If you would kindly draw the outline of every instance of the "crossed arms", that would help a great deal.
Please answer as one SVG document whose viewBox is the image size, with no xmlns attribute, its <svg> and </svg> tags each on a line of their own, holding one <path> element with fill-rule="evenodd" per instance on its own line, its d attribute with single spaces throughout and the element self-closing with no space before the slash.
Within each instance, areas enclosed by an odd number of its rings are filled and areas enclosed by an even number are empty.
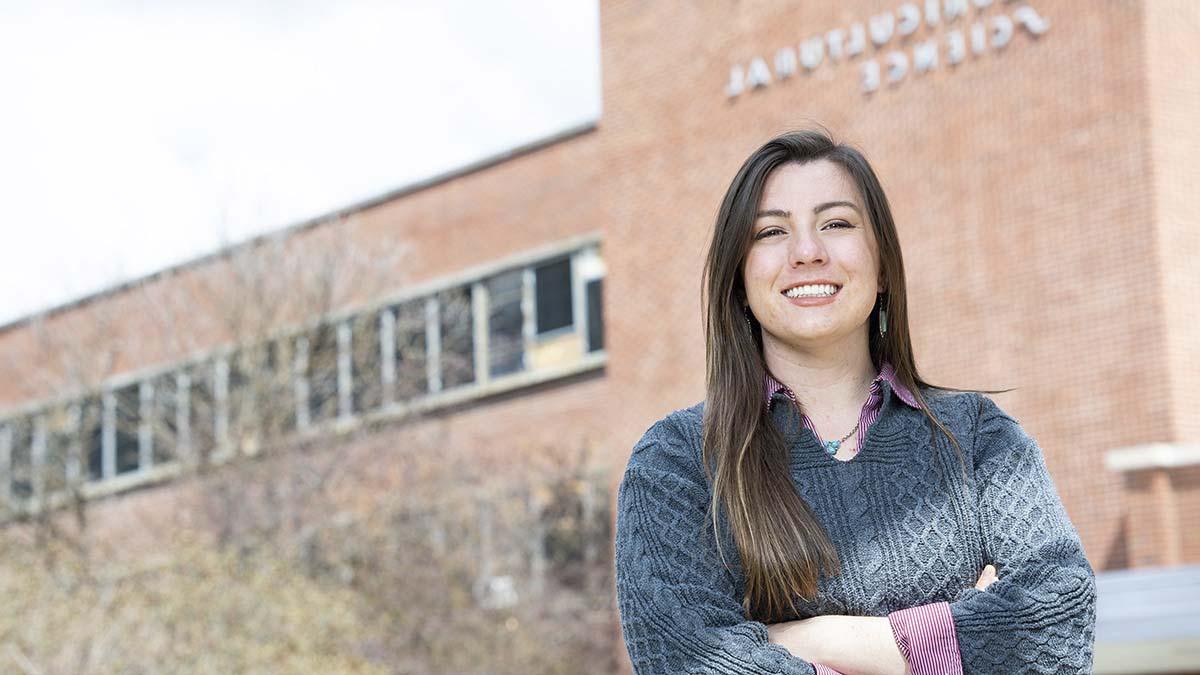
<svg viewBox="0 0 1200 675">
<path fill-rule="evenodd" d="M 816 672 L 814 661 L 846 672 L 905 672 L 886 618 L 825 616 L 797 623 L 768 626 L 745 618 L 736 579 L 721 563 L 714 548 L 702 544 L 709 491 L 692 447 L 674 425 L 665 421 L 653 426 L 636 446 L 618 495 L 616 562 L 618 598 L 626 644 L 636 673 L 768 673 L 809 675 Z M 968 587 L 948 604 L 964 672 L 1020 672 L 1042 665 L 1058 671 L 1090 671 L 1094 623 L 1094 575 L 1048 475 L 1038 446 L 988 398 L 980 396 L 976 430 L 970 444 L 977 515 L 987 559 L 999 566 L 999 578 L 985 591 Z"/>
</svg>

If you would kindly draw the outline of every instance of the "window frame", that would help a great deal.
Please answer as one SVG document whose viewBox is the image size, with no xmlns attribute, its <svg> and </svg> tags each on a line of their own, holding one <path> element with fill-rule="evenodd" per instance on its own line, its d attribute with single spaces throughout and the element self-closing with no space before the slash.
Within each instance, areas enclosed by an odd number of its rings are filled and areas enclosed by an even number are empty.
<svg viewBox="0 0 1200 675">
<path fill-rule="evenodd" d="M 291 340 L 291 391 L 294 395 L 295 425 L 283 435 L 343 430 L 354 423 L 394 420 L 411 412 L 453 405 L 605 367 L 608 358 L 603 348 L 589 351 L 587 283 L 604 276 L 587 272 L 587 260 L 599 260 L 600 236 L 587 235 L 477 267 L 379 298 L 368 305 L 318 317 L 248 344 L 222 345 L 175 362 L 113 377 L 93 388 L 23 405 L 0 418 L 0 503 L 13 504 L 13 423 L 23 418 L 33 422 L 51 405 L 65 405 L 74 415 L 65 481 L 81 486 L 85 497 L 119 492 L 139 484 L 172 476 L 207 452 L 207 461 L 225 462 L 240 454 L 230 430 L 230 360 L 242 350 L 268 346 L 274 340 Z M 488 280 L 506 274 L 520 274 L 521 368 L 493 375 L 489 350 L 491 322 Z M 444 386 L 441 296 L 460 293 L 469 300 L 471 379 L 450 388 Z M 424 388 L 403 401 L 397 390 L 398 310 L 409 306 L 424 314 Z M 570 270 L 571 324 L 537 334 L 536 268 L 565 260 Z M 322 327 L 334 330 L 336 394 L 336 410 L 329 419 L 311 420 L 312 366 L 307 334 Z M 541 343 L 574 332 L 580 348 L 564 362 L 539 367 L 530 357 Z M 359 368 L 354 360 L 354 326 L 370 320 L 378 337 L 378 368 Z M 354 409 L 356 377 L 375 377 L 381 390 L 370 409 Z M 41 428 L 43 453 L 30 452 L 34 497 L 29 507 L 36 508 L 50 496 L 39 488 L 48 430 Z M 155 432 L 159 416 L 174 415 L 174 447 L 157 454 L 171 458 L 157 461 Z M 137 428 L 118 435 L 118 395 L 129 398 L 135 392 Z M 129 436 L 136 440 L 137 467 L 118 472 L 118 442 L 130 442 Z M 207 392 L 212 410 L 202 415 L 194 396 L 196 386 Z M 171 377 L 175 394 L 162 401 L 155 383 Z M 198 448 L 201 425 L 211 424 L 211 448 Z M 99 439 L 99 476 L 92 475 L 93 432 Z M 96 413 L 94 429 L 84 418 Z M 289 367 L 280 360 L 275 369 Z"/>
</svg>

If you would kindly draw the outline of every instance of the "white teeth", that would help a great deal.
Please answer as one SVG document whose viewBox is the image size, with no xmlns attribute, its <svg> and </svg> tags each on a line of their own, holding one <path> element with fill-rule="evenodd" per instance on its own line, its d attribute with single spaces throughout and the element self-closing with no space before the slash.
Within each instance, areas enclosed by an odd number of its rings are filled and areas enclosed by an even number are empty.
<svg viewBox="0 0 1200 675">
<path fill-rule="evenodd" d="M 817 284 L 815 285 L 807 285 L 795 287 L 790 289 L 785 292 L 786 296 L 794 298 L 799 297 L 826 297 L 834 295 L 838 291 L 838 286 L 827 284 Z"/>
</svg>

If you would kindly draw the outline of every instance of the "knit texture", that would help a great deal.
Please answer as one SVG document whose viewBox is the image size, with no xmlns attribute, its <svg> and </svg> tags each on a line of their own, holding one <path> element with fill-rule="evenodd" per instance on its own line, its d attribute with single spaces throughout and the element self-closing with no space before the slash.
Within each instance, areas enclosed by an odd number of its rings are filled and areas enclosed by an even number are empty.
<svg viewBox="0 0 1200 675">
<path fill-rule="evenodd" d="M 772 405 L 770 418 L 788 442 L 792 479 L 833 540 L 841 560 L 840 574 L 822 578 L 813 600 L 797 599 L 798 618 L 831 614 L 873 616 L 940 601 L 949 601 L 965 673 L 1082 673 L 1091 671 L 1095 609 L 1094 575 L 1047 472 L 1039 446 L 986 395 L 922 390 L 935 416 L 950 428 L 962 447 L 967 474 L 941 432 L 933 436 L 923 412 L 902 405 L 885 384 L 883 406 L 858 456 L 846 463 L 827 456 L 792 405 Z M 739 557 L 722 511 L 716 535 L 706 514 L 711 492 L 701 462 L 702 403 L 673 413 L 653 425 L 635 446 L 619 490 L 616 541 L 617 592 L 625 640 L 636 673 L 814 673 L 813 666 L 768 641 L 766 625 L 746 618 L 741 603 L 745 588 Z M 1000 578 L 982 593 L 972 586 L 986 563 L 995 564 Z M 720 536 L 727 566 L 717 556 L 716 538 Z"/>
</svg>

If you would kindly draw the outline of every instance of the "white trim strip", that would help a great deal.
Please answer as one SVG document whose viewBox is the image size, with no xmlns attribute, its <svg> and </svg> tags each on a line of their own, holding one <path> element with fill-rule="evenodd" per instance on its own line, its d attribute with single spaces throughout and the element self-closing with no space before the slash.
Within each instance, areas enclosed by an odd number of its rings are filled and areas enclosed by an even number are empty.
<svg viewBox="0 0 1200 675">
<path fill-rule="evenodd" d="M 1158 443 L 1111 450 L 1105 454 L 1106 467 L 1112 471 L 1125 472 L 1152 469 L 1166 469 L 1189 466 L 1200 465 L 1200 444 L 1176 444 Z"/>
</svg>

